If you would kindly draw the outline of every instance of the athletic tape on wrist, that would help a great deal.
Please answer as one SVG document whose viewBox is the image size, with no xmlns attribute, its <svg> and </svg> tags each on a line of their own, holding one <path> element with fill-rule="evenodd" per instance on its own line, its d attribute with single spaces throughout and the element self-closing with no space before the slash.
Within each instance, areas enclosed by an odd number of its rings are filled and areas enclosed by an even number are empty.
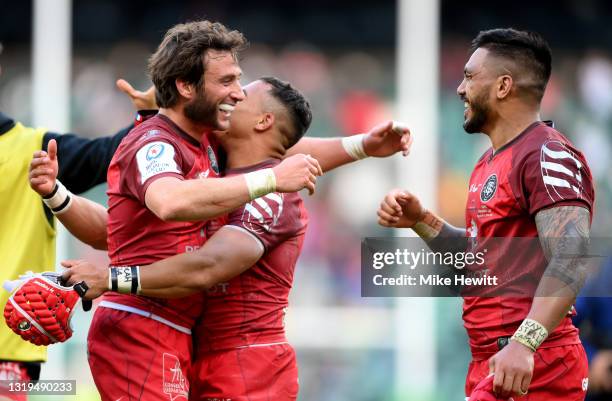
<svg viewBox="0 0 612 401">
<path fill-rule="evenodd" d="M 124 294 L 139 294 L 141 290 L 139 266 L 118 266 L 110 268 L 109 277 L 109 289 L 112 291 Z"/>
<path fill-rule="evenodd" d="M 424 217 L 412 227 L 413 231 L 422 238 L 426 240 L 430 240 L 436 238 L 439 234 L 441 229 L 440 222 L 442 220 L 435 218 L 437 217 L 427 210 Z"/>
<path fill-rule="evenodd" d="M 244 175 L 248 188 L 250 199 L 252 200 L 268 194 L 276 190 L 276 176 L 271 168 L 264 169 L 248 173 Z"/>
<path fill-rule="evenodd" d="M 341 142 L 344 149 L 354 160 L 359 160 L 368 157 L 365 151 L 363 141 L 364 143 L 365 134 L 359 134 L 342 138 Z"/>
<path fill-rule="evenodd" d="M 540 345 L 544 342 L 548 335 L 548 331 L 543 325 L 536 321 L 531 319 L 525 319 L 510 339 L 526 346 L 535 352 Z"/>
<path fill-rule="evenodd" d="M 51 210 L 53 214 L 58 215 L 63 213 L 67 211 L 70 207 L 72 203 L 73 194 L 57 179 L 55 186 L 53 190 L 49 195 L 43 196 L 43 201 L 46 206 Z"/>
</svg>

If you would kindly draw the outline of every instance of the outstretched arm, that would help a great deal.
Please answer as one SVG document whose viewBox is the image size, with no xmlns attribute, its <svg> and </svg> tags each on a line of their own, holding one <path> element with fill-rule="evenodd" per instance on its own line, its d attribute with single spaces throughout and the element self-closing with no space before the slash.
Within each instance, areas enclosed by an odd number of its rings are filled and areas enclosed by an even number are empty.
<svg viewBox="0 0 612 401">
<path fill-rule="evenodd" d="M 304 137 L 288 150 L 287 156 L 299 153 L 309 154 L 319 161 L 324 172 L 352 162 L 368 156 L 377 157 L 389 157 L 400 151 L 406 157 L 409 153 L 413 139 L 409 129 L 400 124 L 391 121 L 387 121 L 372 128 L 368 133 L 355 135 L 349 137 L 321 138 Z"/>
<path fill-rule="evenodd" d="M 145 195 L 145 202 L 148 208 L 161 219 L 167 221 L 189 221 L 209 219 L 226 213 L 246 203 L 255 198 L 276 190 L 280 192 L 295 192 L 307 187 L 312 194 L 315 190 L 316 176 L 323 174 L 317 161 L 310 156 L 294 155 L 268 171 L 260 171 L 243 175 L 216 179 L 181 180 L 170 177 L 163 177 L 150 184 Z M 30 166 L 30 186 L 44 198 L 49 198 L 45 202 L 72 234 L 82 241 L 98 249 L 105 249 L 106 242 L 107 213 L 103 206 L 74 195 L 65 189 L 56 179 L 58 172 L 57 141 L 51 140 L 47 151 L 36 151 Z M 272 182 L 262 180 L 266 174 L 273 177 Z"/>
<path fill-rule="evenodd" d="M 263 246 L 259 240 L 244 230 L 231 226 L 224 226 L 207 241 L 202 248 L 194 252 L 181 254 L 139 268 L 138 278 L 130 278 L 126 281 L 121 281 L 124 276 L 120 272 L 117 281 L 117 289 L 121 292 L 130 293 L 132 286 L 132 280 L 137 280 L 138 284 L 134 287 L 140 287 L 139 294 L 149 296 L 164 298 L 182 297 L 208 289 L 219 283 L 227 281 L 243 272 L 255 264 L 264 252 Z M 63 265 L 68 268 L 63 275 L 70 285 L 84 280 L 89 288 L 84 299 L 94 299 L 109 290 L 109 275 L 110 269 L 104 266 L 96 266 L 84 261 L 64 261 Z"/>
<path fill-rule="evenodd" d="M 227 213 L 254 199 L 272 192 L 296 192 L 307 187 L 311 195 L 315 192 L 316 177 L 322 174 L 318 161 L 310 156 L 302 154 L 297 154 L 283 160 L 275 167 L 235 176 L 215 179 L 180 180 L 173 177 L 162 177 L 150 184 L 145 195 L 145 205 L 163 221 L 193 221 L 210 219 Z"/>
</svg>

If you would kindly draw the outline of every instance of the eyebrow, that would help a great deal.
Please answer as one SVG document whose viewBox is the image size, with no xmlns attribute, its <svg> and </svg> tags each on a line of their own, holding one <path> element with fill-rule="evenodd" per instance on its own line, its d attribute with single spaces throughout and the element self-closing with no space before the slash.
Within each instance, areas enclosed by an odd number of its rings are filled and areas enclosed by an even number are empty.
<svg viewBox="0 0 612 401">
<path fill-rule="evenodd" d="M 222 75 L 220 78 L 220 80 L 234 79 L 240 80 L 242 77 L 242 73 L 236 73 L 238 74 L 233 73 L 229 73 L 229 74 Z"/>
</svg>

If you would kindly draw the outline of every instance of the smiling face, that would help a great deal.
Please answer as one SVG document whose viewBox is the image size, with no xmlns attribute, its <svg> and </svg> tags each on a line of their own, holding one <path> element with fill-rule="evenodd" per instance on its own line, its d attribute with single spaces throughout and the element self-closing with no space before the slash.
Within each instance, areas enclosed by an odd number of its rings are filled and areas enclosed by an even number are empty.
<svg viewBox="0 0 612 401">
<path fill-rule="evenodd" d="M 230 125 L 229 130 L 221 130 L 214 132 L 223 145 L 228 140 L 247 137 L 251 135 L 255 132 L 257 124 L 259 123 L 266 112 L 265 107 L 266 96 L 269 96 L 268 91 L 269 89 L 264 82 L 257 80 L 246 85 L 242 88 L 244 96 L 244 100 L 240 101 L 234 108 L 231 114 Z"/>
<path fill-rule="evenodd" d="M 487 66 L 487 60 L 488 50 L 479 47 L 472 55 L 465 66 L 463 80 L 457 89 L 457 94 L 464 102 L 464 121 L 463 125 L 464 129 L 467 133 L 473 133 L 482 132 L 490 121 L 492 113 L 492 104 L 491 100 L 492 92 L 496 77 L 493 73 Z"/>
<path fill-rule="evenodd" d="M 227 130 L 230 126 L 230 119 L 238 103 L 245 99 L 240 83 L 242 72 L 233 54 L 229 51 L 208 50 L 205 55 L 205 67 L 203 90 L 201 86 L 196 88 L 196 93 L 194 97 L 185 103 L 184 110 L 185 116 L 194 121 L 205 125 L 216 130 Z"/>
</svg>

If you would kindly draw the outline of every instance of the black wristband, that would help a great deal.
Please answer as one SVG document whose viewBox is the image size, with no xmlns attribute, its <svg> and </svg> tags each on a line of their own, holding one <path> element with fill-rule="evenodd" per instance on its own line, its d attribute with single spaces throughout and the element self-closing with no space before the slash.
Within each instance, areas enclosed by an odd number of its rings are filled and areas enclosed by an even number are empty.
<svg viewBox="0 0 612 401">
<path fill-rule="evenodd" d="M 65 208 L 67 207 L 71 200 L 71 197 L 68 195 L 64 201 L 60 206 L 51 209 L 54 214 L 56 214 L 60 212 Z"/>
<path fill-rule="evenodd" d="M 131 293 L 133 294 L 137 294 L 138 292 L 139 276 L 138 267 L 136 266 L 132 266 L 131 269 L 132 276 L 131 277 Z"/>
<path fill-rule="evenodd" d="M 48 194 L 44 196 L 41 197 L 44 199 L 51 199 L 57 192 L 59 187 L 57 183 L 58 182 L 56 182 L 52 191 Z"/>
<path fill-rule="evenodd" d="M 111 286 L 111 291 L 117 292 L 118 288 L 117 270 L 113 267 L 110 268 Z"/>
</svg>

